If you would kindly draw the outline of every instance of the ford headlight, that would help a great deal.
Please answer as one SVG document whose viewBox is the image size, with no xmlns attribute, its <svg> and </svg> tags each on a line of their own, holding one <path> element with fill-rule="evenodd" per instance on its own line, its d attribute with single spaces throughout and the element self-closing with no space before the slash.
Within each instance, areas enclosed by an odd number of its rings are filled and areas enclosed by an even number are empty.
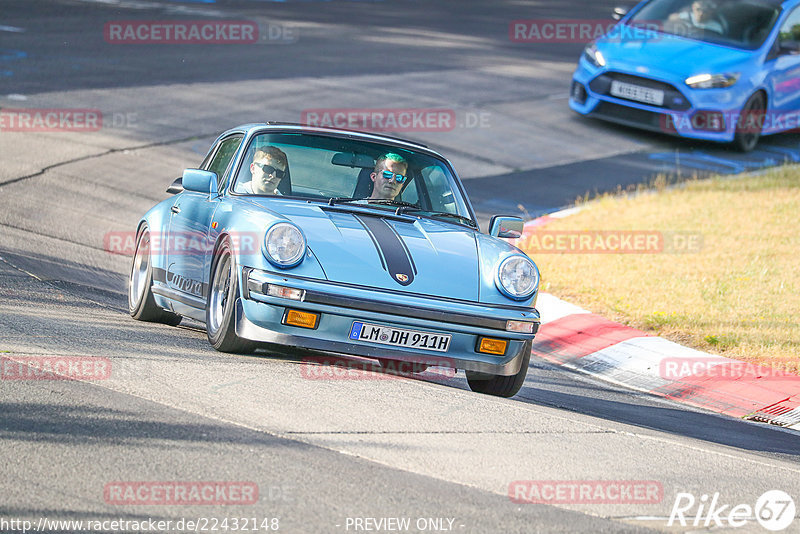
<svg viewBox="0 0 800 534">
<path fill-rule="evenodd" d="M 738 80 L 740 76 L 740 73 L 713 74 L 701 74 L 690 77 L 685 80 L 686 85 L 695 89 L 727 88 L 735 84 Z"/>
<path fill-rule="evenodd" d="M 270 262 L 279 267 L 287 268 L 292 267 L 300 263 L 305 254 L 306 248 L 306 241 L 304 236 L 296 225 L 286 222 L 280 222 L 271 226 L 265 235 L 264 246 L 265 255 Z"/>
<path fill-rule="evenodd" d="M 592 64 L 597 67 L 604 67 L 606 64 L 606 60 L 603 55 L 598 49 L 596 43 L 591 43 L 584 49 L 584 57 Z"/>
<path fill-rule="evenodd" d="M 508 297 L 515 299 L 522 300 L 531 297 L 538 287 L 539 281 L 539 273 L 537 267 L 528 257 L 520 255 L 514 255 L 507 258 L 500 263 L 496 282 L 499 290 Z"/>
</svg>

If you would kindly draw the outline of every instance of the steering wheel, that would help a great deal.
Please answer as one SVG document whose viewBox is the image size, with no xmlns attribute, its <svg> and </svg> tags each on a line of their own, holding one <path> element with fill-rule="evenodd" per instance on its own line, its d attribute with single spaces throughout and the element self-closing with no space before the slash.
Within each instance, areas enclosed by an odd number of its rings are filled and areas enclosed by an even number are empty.
<svg viewBox="0 0 800 534">
<path fill-rule="evenodd" d="M 679 18 L 666 20 L 664 26 L 667 31 L 676 35 L 684 37 L 692 35 L 696 33 L 697 29 L 687 21 Z"/>
</svg>

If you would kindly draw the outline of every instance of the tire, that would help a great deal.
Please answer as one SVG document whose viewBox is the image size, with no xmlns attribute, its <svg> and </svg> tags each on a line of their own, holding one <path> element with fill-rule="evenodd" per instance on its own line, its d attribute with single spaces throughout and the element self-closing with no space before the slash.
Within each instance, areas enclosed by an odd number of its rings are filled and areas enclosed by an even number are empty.
<svg viewBox="0 0 800 534">
<path fill-rule="evenodd" d="M 238 278 L 235 258 L 232 252 L 230 242 L 226 240 L 220 244 L 215 253 L 209 278 L 210 282 L 206 306 L 206 329 L 209 342 L 217 351 L 231 353 L 252 353 L 255 349 L 257 343 L 240 338 L 235 331 L 235 322 L 234 318 L 236 301 L 239 297 Z"/>
<path fill-rule="evenodd" d="M 733 144 L 736 149 L 745 153 L 752 151 L 758 143 L 763 125 L 763 116 L 766 106 L 763 94 L 758 92 L 750 97 L 743 106 L 736 128 Z"/>
<path fill-rule="evenodd" d="M 174 326 L 181 322 L 182 316 L 163 309 L 156 304 L 152 291 L 152 265 L 150 253 L 150 236 L 149 229 L 145 224 L 139 232 L 136 243 L 136 248 L 132 262 L 128 283 L 128 295 L 129 313 L 135 319 L 142 321 L 163 323 Z"/>
<path fill-rule="evenodd" d="M 382 358 L 377 359 L 384 370 L 393 372 L 399 374 L 417 374 L 425 372 L 429 365 L 422 363 L 402 361 Z"/>
<path fill-rule="evenodd" d="M 512 397 L 520 390 L 525 380 L 527 373 L 529 364 L 532 345 L 532 340 L 528 340 L 523 347 L 524 354 L 521 367 L 517 374 L 508 376 L 494 375 L 488 375 L 467 371 L 466 375 L 469 387 L 474 392 L 507 398 Z"/>
</svg>

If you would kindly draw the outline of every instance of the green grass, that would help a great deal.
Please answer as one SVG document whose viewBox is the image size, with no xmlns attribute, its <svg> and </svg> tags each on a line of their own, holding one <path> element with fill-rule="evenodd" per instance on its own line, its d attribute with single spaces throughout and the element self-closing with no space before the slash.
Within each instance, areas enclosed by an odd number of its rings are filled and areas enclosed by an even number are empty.
<svg viewBox="0 0 800 534">
<path fill-rule="evenodd" d="M 800 167 L 788 165 L 760 175 L 733 178 L 723 177 L 670 184 L 661 176 L 649 188 L 604 195 L 593 200 L 579 199 L 582 212 L 548 223 L 542 232 L 577 231 L 589 233 L 600 231 L 629 231 L 660 232 L 668 246 L 660 253 L 545 253 L 532 249 L 524 238 L 518 243 L 537 263 L 542 273 L 542 289 L 604 316 L 708 352 L 797 372 L 800 367 L 800 196 Z M 694 251 L 675 253 L 676 235 L 693 236 L 701 243 Z"/>
</svg>

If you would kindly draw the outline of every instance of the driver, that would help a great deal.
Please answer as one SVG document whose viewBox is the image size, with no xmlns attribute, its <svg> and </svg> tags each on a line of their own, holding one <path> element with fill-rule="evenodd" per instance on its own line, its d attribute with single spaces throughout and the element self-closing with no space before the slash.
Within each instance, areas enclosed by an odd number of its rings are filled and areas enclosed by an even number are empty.
<svg viewBox="0 0 800 534">
<path fill-rule="evenodd" d="M 669 16 L 670 21 L 686 23 L 692 27 L 703 30 L 707 30 L 722 34 L 724 33 L 722 25 L 715 16 L 717 6 L 713 0 L 694 0 L 691 4 L 688 10 L 683 10 Z"/>
<path fill-rule="evenodd" d="M 245 192 L 253 194 L 268 195 L 279 195 L 278 186 L 285 175 L 288 163 L 286 154 L 275 146 L 267 146 L 256 151 L 253 158 L 250 168 L 252 176 L 252 180 L 243 186 Z"/>
<path fill-rule="evenodd" d="M 375 199 L 394 200 L 396 196 L 400 193 L 404 183 L 408 178 L 407 174 L 408 164 L 406 160 L 400 155 L 393 153 L 388 153 L 377 159 L 374 171 L 369 175 L 373 183 L 373 187 L 370 199 Z"/>
</svg>

